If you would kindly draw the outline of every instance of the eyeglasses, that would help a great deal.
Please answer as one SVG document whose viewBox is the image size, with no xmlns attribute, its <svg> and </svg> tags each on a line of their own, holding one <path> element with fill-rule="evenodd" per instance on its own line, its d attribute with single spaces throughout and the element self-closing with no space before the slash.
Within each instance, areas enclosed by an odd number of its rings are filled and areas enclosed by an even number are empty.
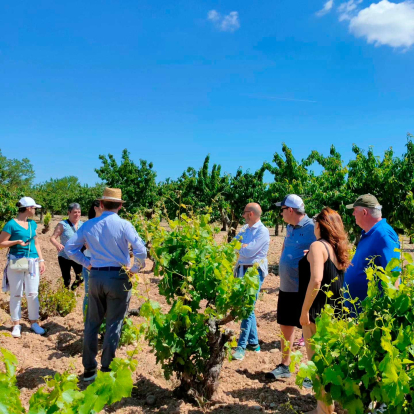
<svg viewBox="0 0 414 414">
<path fill-rule="evenodd" d="M 251 210 L 245 210 L 243 213 L 243 214 L 251 212 Z"/>
</svg>

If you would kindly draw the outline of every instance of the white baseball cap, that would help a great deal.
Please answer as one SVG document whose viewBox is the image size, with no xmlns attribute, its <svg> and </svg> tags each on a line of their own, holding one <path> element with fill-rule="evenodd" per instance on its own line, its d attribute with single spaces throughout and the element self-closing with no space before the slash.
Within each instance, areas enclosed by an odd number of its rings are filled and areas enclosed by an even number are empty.
<svg viewBox="0 0 414 414">
<path fill-rule="evenodd" d="M 30 197 L 24 197 L 19 200 L 20 207 L 30 207 L 41 208 L 42 206 L 35 203 L 34 199 Z"/>
<path fill-rule="evenodd" d="M 276 206 L 280 207 L 284 206 L 293 208 L 297 209 L 299 213 L 305 213 L 305 208 L 303 200 L 297 195 L 293 194 L 288 194 L 283 200 L 283 201 L 275 203 Z"/>
</svg>

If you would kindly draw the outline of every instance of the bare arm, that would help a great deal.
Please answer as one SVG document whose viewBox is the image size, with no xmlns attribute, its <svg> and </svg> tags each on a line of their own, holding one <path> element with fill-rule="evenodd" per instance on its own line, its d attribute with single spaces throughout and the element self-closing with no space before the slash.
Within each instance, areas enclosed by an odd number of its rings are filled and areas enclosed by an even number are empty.
<svg viewBox="0 0 414 414">
<path fill-rule="evenodd" d="M 50 236 L 50 241 L 55 248 L 56 246 L 57 251 L 59 252 L 63 250 L 65 248 L 64 247 L 57 239 L 62 235 L 63 231 L 63 225 L 60 223 L 58 223 L 51 237 Z"/>
<path fill-rule="evenodd" d="M 29 244 L 22 241 L 24 240 L 17 240 L 11 241 L 9 240 L 11 236 L 9 233 L 2 231 L 0 235 L 0 247 L 5 248 L 9 248 L 16 245 L 26 246 Z"/>
<path fill-rule="evenodd" d="M 37 236 L 36 235 L 34 241 L 36 249 L 36 250 L 39 256 L 39 266 L 40 274 L 42 275 L 45 271 L 45 264 L 42 254 L 39 241 Z"/>
<path fill-rule="evenodd" d="M 309 261 L 311 270 L 311 276 L 302 308 L 302 314 L 301 312 L 300 322 L 302 326 L 310 324 L 309 315 L 309 311 L 320 288 L 322 283 L 323 277 L 324 264 L 327 259 L 327 255 L 325 247 L 319 242 L 314 242 L 310 247 L 309 253 L 306 259 Z"/>
</svg>

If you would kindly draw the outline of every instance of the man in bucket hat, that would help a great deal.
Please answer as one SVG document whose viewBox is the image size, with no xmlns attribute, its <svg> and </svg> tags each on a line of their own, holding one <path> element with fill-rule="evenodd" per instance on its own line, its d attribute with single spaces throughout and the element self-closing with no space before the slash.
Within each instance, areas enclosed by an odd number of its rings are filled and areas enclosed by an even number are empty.
<svg viewBox="0 0 414 414">
<path fill-rule="evenodd" d="M 87 313 L 85 325 L 83 349 L 84 381 L 91 381 L 95 379 L 97 367 L 96 357 L 98 350 L 98 330 L 106 316 L 106 330 L 101 361 L 101 371 L 106 372 L 110 370 L 109 366 L 114 357 L 119 342 L 123 320 L 126 314 L 131 296 L 132 285 L 127 274 L 126 269 L 135 274 L 145 266 L 145 259 L 147 255 L 145 245 L 130 222 L 120 218 L 117 214 L 123 205 L 122 194 L 120 189 L 105 188 L 104 193 L 100 200 L 101 207 L 103 211 L 102 215 L 86 222 L 68 241 L 65 246 L 65 250 L 69 257 L 90 270 Z M 91 255 L 90 259 L 82 254 L 81 249 L 86 243 Z M 133 265 L 130 269 L 129 243 L 131 245 L 135 260 Z"/>
<path fill-rule="evenodd" d="M 361 237 L 351 264 L 346 271 L 344 279 L 344 286 L 347 290 L 344 295 L 346 299 L 353 299 L 357 298 L 360 300 L 354 305 L 346 301 L 345 304 L 350 311 L 351 315 L 355 316 L 355 307 L 360 310 L 359 302 L 366 298 L 367 294 L 368 282 L 365 271 L 368 265 L 368 259 L 375 257 L 374 262 L 377 266 L 386 267 L 388 262 L 394 257 L 399 259 L 399 252 L 395 252 L 394 249 L 399 247 L 399 242 L 398 235 L 382 216 L 382 207 L 375 196 L 370 194 L 366 194 L 357 198 L 355 202 L 346 206 L 349 209 L 353 209 L 353 215 L 358 226 L 362 228 Z"/>
</svg>

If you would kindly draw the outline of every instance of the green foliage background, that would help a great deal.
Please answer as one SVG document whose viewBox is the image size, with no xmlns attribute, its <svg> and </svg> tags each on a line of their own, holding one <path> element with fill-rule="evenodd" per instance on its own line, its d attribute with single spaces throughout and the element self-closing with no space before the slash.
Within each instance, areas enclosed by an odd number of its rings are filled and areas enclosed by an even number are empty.
<svg viewBox="0 0 414 414">
<path fill-rule="evenodd" d="M 223 230 L 228 230 L 230 240 L 239 222 L 245 204 L 252 201 L 260 203 L 263 210 L 263 220 L 268 226 L 281 224 L 279 211 L 273 204 L 292 192 L 303 197 L 308 215 L 316 214 L 326 205 L 340 212 L 351 238 L 356 238 L 360 231 L 356 226 L 350 210 L 346 210 L 345 205 L 353 202 L 361 194 L 370 193 L 375 195 L 383 206 L 383 214 L 394 228 L 414 238 L 414 147 L 412 136 L 408 133 L 405 153 L 400 157 L 396 156 L 391 148 L 381 156 L 375 154 L 372 146 L 366 151 L 354 144 L 352 148 L 354 156 L 347 164 L 332 145 L 327 156 L 312 150 L 308 157 L 297 161 L 288 145 L 283 144 L 281 153 L 275 152 L 271 162 L 264 162 L 261 168 L 253 172 L 239 168 L 234 175 L 223 172 L 220 164 L 210 164 L 210 156 L 206 157 L 201 168 L 188 167 L 179 178 L 157 182 L 157 175 L 152 163 L 142 159 L 136 165 L 127 149 L 123 150 L 119 164 L 112 154 L 100 155 L 102 166 L 95 171 L 102 182 L 94 186 L 82 185 L 77 177 L 70 176 L 59 179 L 53 179 L 34 185 L 34 170 L 28 159 L 8 159 L 0 153 L 0 226 L 16 214 L 15 202 L 23 195 L 30 195 L 43 206 L 42 213 L 66 214 L 68 203 L 79 202 L 85 215 L 92 202 L 101 195 L 105 186 L 121 188 L 126 202 L 124 211 L 131 213 L 141 212 L 150 219 L 156 211 L 162 211 L 164 218 L 178 218 L 182 203 L 201 214 L 209 211 L 212 222 L 220 221 Z M 265 182 L 266 172 L 274 178 L 271 182 Z M 317 175 L 314 171 L 316 165 L 322 169 Z"/>
</svg>

